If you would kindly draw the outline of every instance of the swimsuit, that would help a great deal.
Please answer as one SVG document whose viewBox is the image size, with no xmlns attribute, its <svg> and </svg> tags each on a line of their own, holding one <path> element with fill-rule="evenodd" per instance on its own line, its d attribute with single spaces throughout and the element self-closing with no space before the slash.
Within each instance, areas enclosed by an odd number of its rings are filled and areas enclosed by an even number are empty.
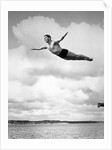
<svg viewBox="0 0 112 150">
<path fill-rule="evenodd" d="M 62 49 L 62 50 L 58 55 L 59 57 L 64 58 L 67 56 L 68 50 L 66 49 Z"/>
</svg>

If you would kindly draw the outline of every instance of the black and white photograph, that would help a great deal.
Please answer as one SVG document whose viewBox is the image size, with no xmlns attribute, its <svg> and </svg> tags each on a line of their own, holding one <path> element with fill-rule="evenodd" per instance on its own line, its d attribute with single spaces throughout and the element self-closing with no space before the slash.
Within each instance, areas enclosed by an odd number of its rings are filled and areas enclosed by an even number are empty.
<svg viewBox="0 0 112 150">
<path fill-rule="evenodd" d="M 1 145 L 0 149 L 30 149 L 78 149 L 111 149 L 111 110 L 111 38 L 110 34 L 111 26 L 111 22 L 110 18 L 111 14 L 111 10 L 108 3 L 100 1 L 64 1 L 49 1 L 45 0 L 39 1 L 27 1 L 1 1 L 1 12 L 1 98 L 0 105 L 1 109 L 0 114 Z"/>
<path fill-rule="evenodd" d="M 8 82 L 9 86 L 8 92 L 8 138 L 11 139 L 104 139 L 104 12 L 102 11 L 53 11 L 36 11 L 32 12 L 28 11 L 8 11 L 8 45 L 9 49 L 8 54 L 8 63 L 9 71 L 8 69 L 9 78 Z"/>
</svg>

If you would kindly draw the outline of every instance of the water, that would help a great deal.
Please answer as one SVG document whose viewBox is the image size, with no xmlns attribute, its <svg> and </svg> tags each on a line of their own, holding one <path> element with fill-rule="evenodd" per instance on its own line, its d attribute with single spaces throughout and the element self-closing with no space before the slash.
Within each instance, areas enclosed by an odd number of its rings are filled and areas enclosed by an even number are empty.
<svg viewBox="0 0 112 150">
<path fill-rule="evenodd" d="M 9 124 L 8 129 L 8 138 L 11 139 L 103 139 L 104 137 L 104 124 L 102 123 L 86 123 L 68 124 L 56 123 L 54 124 Z"/>
</svg>

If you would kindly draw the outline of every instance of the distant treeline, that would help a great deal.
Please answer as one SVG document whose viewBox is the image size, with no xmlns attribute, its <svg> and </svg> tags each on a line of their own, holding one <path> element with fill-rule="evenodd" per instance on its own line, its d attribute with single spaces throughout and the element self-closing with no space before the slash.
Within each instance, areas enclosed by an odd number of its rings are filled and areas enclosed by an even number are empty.
<svg viewBox="0 0 112 150">
<path fill-rule="evenodd" d="M 78 123 L 103 123 L 103 121 L 67 121 L 53 120 L 48 120 L 36 121 L 22 120 L 8 120 L 8 123 L 11 124 L 44 124 L 51 123 L 49 124 L 58 123 L 67 123 L 71 124 Z"/>
</svg>

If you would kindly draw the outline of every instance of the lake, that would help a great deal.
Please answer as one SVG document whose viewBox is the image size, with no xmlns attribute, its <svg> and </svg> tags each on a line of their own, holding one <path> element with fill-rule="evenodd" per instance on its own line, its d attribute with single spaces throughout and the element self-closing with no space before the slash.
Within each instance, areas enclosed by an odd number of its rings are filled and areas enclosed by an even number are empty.
<svg viewBox="0 0 112 150">
<path fill-rule="evenodd" d="M 103 139 L 104 137 L 104 123 L 77 123 L 73 124 L 59 123 L 55 123 L 53 124 L 9 124 L 8 127 L 8 138 L 11 139 Z"/>
</svg>

